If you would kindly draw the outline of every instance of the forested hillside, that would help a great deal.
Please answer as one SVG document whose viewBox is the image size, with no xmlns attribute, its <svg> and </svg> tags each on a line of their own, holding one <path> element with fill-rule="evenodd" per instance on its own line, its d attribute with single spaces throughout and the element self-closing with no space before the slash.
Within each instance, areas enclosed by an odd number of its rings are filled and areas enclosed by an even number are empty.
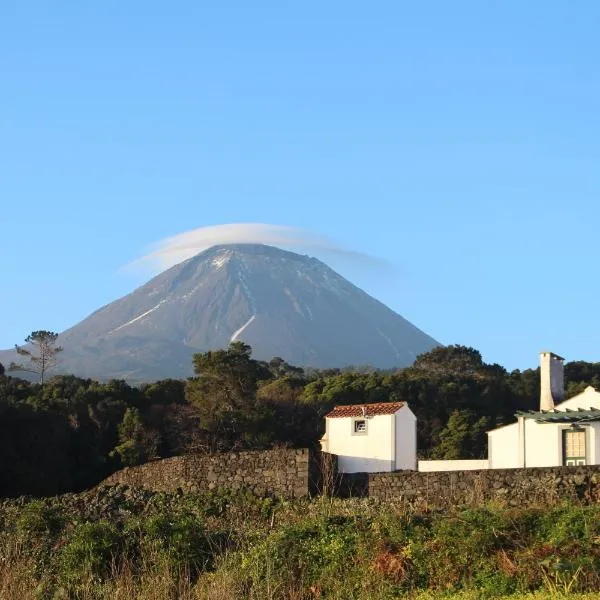
<svg viewBox="0 0 600 600">
<path fill-rule="evenodd" d="M 276 446 L 317 447 L 324 428 L 323 417 L 333 405 L 398 400 L 407 401 L 418 418 L 418 448 L 420 457 L 443 458 L 474 458 L 486 456 L 486 430 L 513 421 L 515 410 L 536 408 L 539 399 L 539 374 L 537 370 L 507 372 L 502 366 L 485 364 L 477 350 L 460 346 L 441 347 L 419 356 L 412 367 L 394 371 L 377 371 L 366 368 L 306 372 L 275 357 L 269 363 L 252 359 L 250 346 L 236 341 L 228 349 L 198 354 L 193 358 L 196 376 L 187 380 L 165 380 L 135 388 L 118 379 L 103 383 L 71 376 L 50 377 L 42 386 L 10 376 L 0 367 L 0 496 L 25 494 L 46 495 L 88 488 L 122 466 L 137 464 L 156 457 L 165 457 L 190 452 L 211 452 L 238 449 L 263 449 Z M 600 386 L 600 363 L 573 362 L 566 365 L 567 397 L 589 385 Z"/>
</svg>

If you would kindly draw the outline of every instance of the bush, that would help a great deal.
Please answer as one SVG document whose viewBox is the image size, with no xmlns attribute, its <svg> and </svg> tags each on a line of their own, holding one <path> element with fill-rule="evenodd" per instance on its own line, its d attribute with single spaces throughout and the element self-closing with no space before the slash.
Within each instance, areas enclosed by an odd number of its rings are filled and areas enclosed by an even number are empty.
<svg viewBox="0 0 600 600">
<path fill-rule="evenodd" d="M 28 586 L 40 600 L 67 598 L 103 599 L 136 597 L 115 591 L 127 579 L 127 589 L 159 590 L 151 598 L 255 598 L 312 600 L 319 598 L 368 600 L 412 597 L 427 591 L 434 596 L 459 593 L 466 597 L 486 598 L 537 590 L 546 594 L 600 590 L 600 506 L 561 506 L 550 509 L 504 509 L 496 507 L 420 514 L 362 499 L 285 502 L 256 498 L 245 492 L 218 492 L 202 495 L 158 493 L 118 486 L 82 496 L 68 496 L 42 501 L 19 500 L 0 504 L 0 572 L 30 576 Z M 3 584 L 0 579 L 0 596 L 5 597 Z"/>
<path fill-rule="evenodd" d="M 198 573 L 210 568 L 213 564 L 215 556 L 219 548 L 220 535 L 207 532 L 202 521 L 197 517 L 189 515 L 157 515 L 149 518 L 142 523 L 140 534 L 140 545 L 143 550 L 149 551 L 150 555 L 162 559 L 166 559 L 168 565 L 175 573 L 184 574 L 192 578 L 196 577 Z"/>
<path fill-rule="evenodd" d="M 297 585 L 325 591 L 341 579 L 350 580 L 349 574 L 358 566 L 358 556 L 360 532 L 360 522 L 346 518 L 321 518 L 284 526 L 256 544 L 247 552 L 242 554 L 241 567 L 241 574 L 250 588 L 259 590 L 271 585 L 277 579 L 284 589 Z"/>
<path fill-rule="evenodd" d="M 60 550 L 57 556 L 59 582 L 67 589 L 76 589 L 82 586 L 98 583 L 109 576 L 123 546 L 122 536 L 114 525 L 103 520 L 95 523 L 88 522 L 77 525 L 71 533 L 68 540 Z"/>
<path fill-rule="evenodd" d="M 596 506 L 583 507 L 564 504 L 564 505 L 541 512 L 538 519 L 537 536 L 540 542 L 553 545 L 557 547 L 576 542 L 585 544 L 600 534 L 600 509 Z"/>
<path fill-rule="evenodd" d="M 36 500 L 30 502 L 23 507 L 16 521 L 15 526 L 16 530 L 25 543 L 37 543 L 54 537 L 61 528 L 62 521 L 59 510 L 55 507 L 48 506 L 42 501 Z"/>
</svg>

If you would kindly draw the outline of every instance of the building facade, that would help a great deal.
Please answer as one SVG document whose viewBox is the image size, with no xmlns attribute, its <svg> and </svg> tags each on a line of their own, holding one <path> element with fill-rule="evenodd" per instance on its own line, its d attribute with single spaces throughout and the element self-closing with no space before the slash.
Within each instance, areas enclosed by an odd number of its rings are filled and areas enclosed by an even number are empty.
<svg viewBox="0 0 600 600">
<path fill-rule="evenodd" d="M 600 465 L 600 393 L 590 386 L 581 393 L 563 402 L 563 359 L 555 354 L 544 352 L 540 356 L 541 395 L 539 411 L 517 412 L 517 422 L 493 430 L 488 433 L 488 461 L 490 469 L 592 465 Z"/>
<path fill-rule="evenodd" d="M 338 471 L 342 473 L 373 472 L 386 472 L 407 469 L 416 469 L 416 418 L 405 402 L 391 402 L 372 404 L 336 406 L 326 417 L 326 431 L 321 441 L 322 451 L 337 455 Z"/>
</svg>

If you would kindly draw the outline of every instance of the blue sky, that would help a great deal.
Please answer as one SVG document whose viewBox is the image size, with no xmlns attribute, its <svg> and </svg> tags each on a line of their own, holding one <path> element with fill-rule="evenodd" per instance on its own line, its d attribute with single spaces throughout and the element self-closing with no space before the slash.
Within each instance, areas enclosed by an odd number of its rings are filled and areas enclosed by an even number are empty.
<svg viewBox="0 0 600 600">
<path fill-rule="evenodd" d="M 34 329 L 64 330 L 104 304 L 126 294 L 146 279 L 144 273 L 119 270 L 156 241 L 193 228 L 229 223 L 256 222 L 298 227 L 391 262 L 394 268 L 377 268 L 331 259 L 333 267 L 443 343 L 461 343 L 479 348 L 486 360 L 514 368 L 535 366 L 538 351 L 549 348 L 571 360 L 600 361 L 597 269 L 600 178 L 600 3 L 543 1 L 331 2 L 87 2 L 6 0 L 0 10 L 0 348 L 12 347 Z"/>
</svg>

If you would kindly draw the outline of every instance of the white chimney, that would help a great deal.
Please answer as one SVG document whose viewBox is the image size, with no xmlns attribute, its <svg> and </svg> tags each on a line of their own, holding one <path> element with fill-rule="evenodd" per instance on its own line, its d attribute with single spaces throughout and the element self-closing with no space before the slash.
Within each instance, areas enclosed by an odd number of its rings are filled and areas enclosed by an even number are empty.
<svg viewBox="0 0 600 600">
<path fill-rule="evenodd" d="M 550 352 L 540 352 L 540 373 L 541 383 L 540 404 L 540 410 L 546 411 L 554 409 L 555 404 L 561 402 L 564 397 L 564 371 L 563 358 Z"/>
</svg>

